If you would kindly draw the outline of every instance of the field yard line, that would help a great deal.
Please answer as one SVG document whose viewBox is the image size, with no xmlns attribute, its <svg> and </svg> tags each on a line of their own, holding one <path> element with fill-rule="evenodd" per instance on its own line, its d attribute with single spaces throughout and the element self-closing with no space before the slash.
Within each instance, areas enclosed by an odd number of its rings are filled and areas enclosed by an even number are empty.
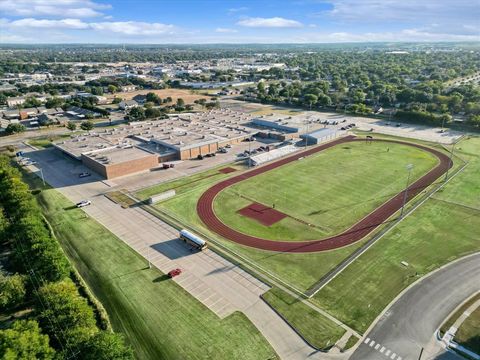
<svg viewBox="0 0 480 360">
<path fill-rule="evenodd" d="M 311 298 L 336 277 L 346 268 L 357 259 L 379 240 L 387 234 L 393 229 L 402 221 L 409 216 L 422 205 L 454 178 L 464 170 L 469 163 L 465 163 L 460 169 L 429 194 L 426 198 L 422 200 L 412 208 L 406 212 L 405 216 L 401 217 L 389 227 L 371 239 L 366 244 L 337 266 L 338 267 L 328 274 L 313 287 L 311 291 L 307 291 L 309 298 Z"/>
</svg>

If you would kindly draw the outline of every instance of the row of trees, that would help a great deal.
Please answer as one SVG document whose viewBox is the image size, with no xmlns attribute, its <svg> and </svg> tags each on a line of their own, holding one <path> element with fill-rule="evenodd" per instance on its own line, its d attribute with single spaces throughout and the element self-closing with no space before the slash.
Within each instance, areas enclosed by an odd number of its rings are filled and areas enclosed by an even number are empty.
<svg viewBox="0 0 480 360">
<path fill-rule="evenodd" d="M 85 297 L 81 296 L 75 284 L 71 266 L 57 241 L 51 233 L 33 196 L 28 187 L 22 180 L 20 172 L 10 165 L 10 159 L 6 156 L 0 156 L 0 240 L 3 249 L 9 249 L 10 253 L 5 265 L 10 274 L 0 276 L 0 311 L 10 311 L 25 308 L 33 308 L 26 320 L 15 320 L 11 327 L 0 331 L 0 358 L 17 359 L 59 359 L 66 358 L 93 359 L 114 359 L 125 360 L 133 358 L 131 349 L 125 346 L 121 337 L 107 330 L 101 330 L 97 324 L 96 314 Z"/>
</svg>

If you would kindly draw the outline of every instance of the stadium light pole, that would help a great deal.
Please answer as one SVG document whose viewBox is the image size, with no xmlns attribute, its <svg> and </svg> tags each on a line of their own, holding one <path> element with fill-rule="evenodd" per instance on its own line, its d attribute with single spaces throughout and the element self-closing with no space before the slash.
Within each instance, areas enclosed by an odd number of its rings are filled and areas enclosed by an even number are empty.
<svg viewBox="0 0 480 360">
<path fill-rule="evenodd" d="M 249 153 L 248 164 L 248 168 L 252 167 L 251 166 L 251 139 L 250 137 L 249 146 Z"/>
<path fill-rule="evenodd" d="M 402 207 L 400 217 L 403 217 L 404 209 L 406 204 L 407 198 L 408 190 L 411 174 L 411 172 L 414 166 L 413 164 L 408 164 L 406 167 L 408 171 L 407 181 L 405 190 L 404 195 Z"/>
<path fill-rule="evenodd" d="M 151 269 L 150 253 L 150 246 L 149 248 L 148 243 L 145 243 L 147 247 L 147 258 L 149 269 Z"/>
</svg>

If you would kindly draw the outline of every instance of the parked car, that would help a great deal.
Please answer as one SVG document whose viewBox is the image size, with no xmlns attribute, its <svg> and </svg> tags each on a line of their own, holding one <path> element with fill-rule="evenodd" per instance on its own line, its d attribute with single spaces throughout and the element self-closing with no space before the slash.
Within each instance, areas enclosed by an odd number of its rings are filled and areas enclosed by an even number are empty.
<svg viewBox="0 0 480 360">
<path fill-rule="evenodd" d="M 83 200 L 76 204 L 77 209 L 78 208 L 80 208 L 91 205 L 91 201 L 89 200 Z"/>
<path fill-rule="evenodd" d="M 177 269 L 174 269 L 168 272 L 168 274 L 167 274 L 169 278 L 172 278 L 178 276 L 182 273 L 182 270 L 179 268 L 175 268 Z"/>
<path fill-rule="evenodd" d="M 218 151 L 220 153 L 228 153 L 228 150 L 225 148 L 219 148 Z"/>
<path fill-rule="evenodd" d="M 232 147 L 231 144 L 227 144 L 226 146 L 225 144 L 225 148 L 231 149 L 230 148 Z"/>
<path fill-rule="evenodd" d="M 87 172 L 83 172 L 79 174 L 79 178 L 82 178 L 91 176 L 91 173 Z"/>
</svg>

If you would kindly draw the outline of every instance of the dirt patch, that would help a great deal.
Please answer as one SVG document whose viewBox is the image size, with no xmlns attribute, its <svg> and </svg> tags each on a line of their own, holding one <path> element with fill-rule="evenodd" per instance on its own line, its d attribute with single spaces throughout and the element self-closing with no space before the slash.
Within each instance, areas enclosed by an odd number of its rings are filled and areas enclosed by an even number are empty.
<svg viewBox="0 0 480 360">
<path fill-rule="evenodd" d="M 251 218 L 257 221 L 266 226 L 270 226 L 274 224 L 288 216 L 288 215 L 274 209 L 274 208 L 258 203 L 252 203 L 246 207 L 241 209 L 237 212 L 241 215 Z"/>
<path fill-rule="evenodd" d="M 174 104 L 178 98 L 182 98 L 186 104 L 193 104 L 195 100 L 200 99 L 206 99 L 207 101 L 211 101 L 210 97 L 202 95 L 195 93 L 190 90 L 182 89 L 159 89 L 155 90 L 151 89 L 152 90 L 140 90 L 129 92 L 120 92 L 112 95 L 112 94 L 107 95 L 107 98 L 112 99 L 116 96 L 125 100 L 130 100 L 134 97 L 138 95 L 145 95 L 150 92 L 154 93 L 159 96 L 162 100 L 168 97 L 172 98 Z"/>
<path fill-rule="evenodd" d="M 225 174 L 231 173 L 237 171 L 237 170 L 231 167 L 225 167 L 227 168 L 223 168 L 219 170 L 220 173 Z"/>
</svg>

